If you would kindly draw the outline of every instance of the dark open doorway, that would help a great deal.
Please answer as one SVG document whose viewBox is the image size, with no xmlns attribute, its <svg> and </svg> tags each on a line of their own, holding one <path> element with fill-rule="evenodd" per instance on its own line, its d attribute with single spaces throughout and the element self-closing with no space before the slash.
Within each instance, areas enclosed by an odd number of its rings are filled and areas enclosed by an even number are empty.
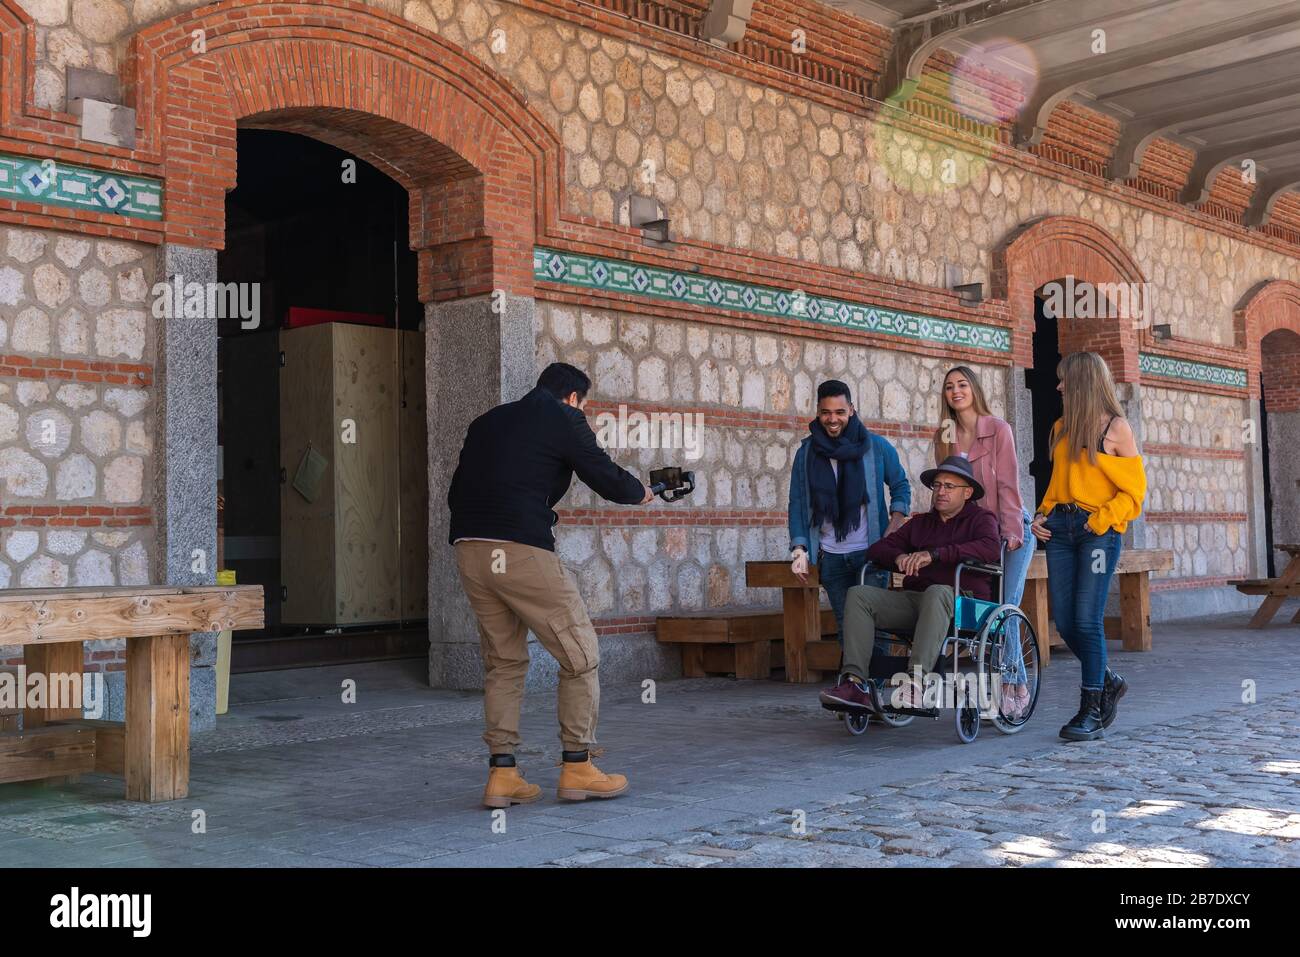
<svg viewBox="0 0 1300 957">
<path fill-rule="evenodd" d="M 227 242 L 217 261 L 219 282 L 259 285 L 257 325 L 237 317 L 219 320 L 219 441 L 222 451 L 220 523 L 225 567 L 235 571 L 238 582 L 263 585 L 267 628 L 235 636 L 232 671 L 415 655 L 426 650 L 427 491 L 401 484 L 425 473 L 423 353 L 415 255 L 409 248 L 407 191 L 374 168 L 329 145 L 302 136 L 265 130 L 238 131 L 238 186 L 226 196 Z M 367 420 L 360 449 L 372 458 L 357 469 L 354 484 L 370 485 L 360 506 L 335 487 L 344 481 L 345 457 L 335 453 L 339 381 L 364 389 Z M 301 435 L 316 450 L 327 464 L 321 485 L 301 485 Z M 391 580 L 397 599 L 359 610 L 359 594 Z M 311 370 L 285 375 L 286 353 L 316 362 Z M 324 591 L 311 613 L 295 607 L 318 583 Z M 387 553 L 387 563 L 367 571 L 358 555 Z M 417 575 L 391 571 L 425 556 Z M 303 309 L 329 311 L 311 317 L 325 322 L 304 322 Z M 290 599 L 286 579 L 296 578 L 295 592 Z M 349 159 L 355 163 L 355 175 L 344 176 Z"/>
<path fill-rule="evenodd" d="M 1050 431 L 1053 424 L 1063 414 L 1062 398 L 1057 389 L 1058 381 L 1056 371 L 1060 360 L 1058 322 L 1057 317 L 1045 308 L 1045 299 L 1035 295 L 1035 327 L 1032 339 L 1033 368 L 1025 371 L 1026 385 L 1031 393 L 1033 433 L 1033 457 L 1029 470 L 1034 482 L 1035 493 L 1034 503 L 1041 502 L 1051 477 L 1052 464 L 1050 458 Z"/>
</svg>

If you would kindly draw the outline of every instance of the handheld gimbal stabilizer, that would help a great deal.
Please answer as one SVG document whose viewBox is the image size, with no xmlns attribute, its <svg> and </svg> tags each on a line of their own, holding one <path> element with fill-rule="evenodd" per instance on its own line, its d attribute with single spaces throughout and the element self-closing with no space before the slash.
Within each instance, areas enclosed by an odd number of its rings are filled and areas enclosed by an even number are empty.
<svg viewBox="0 0 1300 957">
<path fill-rule="evenodd" d="M 665 467 L 650 471 L 650 490 L 666 502 L 675 502 L 688 495 L 695 489 L 694 471 L 684 471 L 678 467 Z"/>
</svg>

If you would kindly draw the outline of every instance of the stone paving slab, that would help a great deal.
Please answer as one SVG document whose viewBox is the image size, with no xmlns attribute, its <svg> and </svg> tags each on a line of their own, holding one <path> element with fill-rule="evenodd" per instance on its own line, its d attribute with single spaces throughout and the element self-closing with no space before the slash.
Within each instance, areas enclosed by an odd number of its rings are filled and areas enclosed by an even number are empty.
<svg viewBox="0 0 1300 957">
<path fill-rule="evenodd" d="M 1106 741 L 1066 745 L 1055 734 L 1077 705 L 1078 664 L 1062 652 L 1045 672 L 1041 709 L 1021 735 L 1003 736 L 986 727 L 972 746 L 957 742 L 949 715 L 897 729 L 874 726 L 853 738 L 816 703 L 818 687 L 716 679 L 658 683 L 655 704 L 643 704 L 640 686 L 604 688 L 601 764 L 630 775 L 632 791 L 616 800 L 557 803 L 558 756 L 552 695 L 531 694 L 524 709 L 520 759 L 529 779 L 544 787 L 543 800 L 495 817 L 477 805 L 486 771 L 479 695 L 424 688 L 423 663 L 367 664 L 236 677 L 231 714 L 195 740 L 190 798 L 161 805 L 127 803 L 119 779 L 88 774 L 72 785 L 0 785 L 0 860 L 7 866 L 350 866 L 421 867 L 544 865 L 564 867 L 971 866 L 1275 866 L 1300 864 L 1299 627 L 1245 628 L 1246 615 L 1156 627 L 1153 653 L 1112 655 L 1132 686 Z M 338 693 L 344 677 L 357 681 L 359 704 L 345 706 Z M 1253 683 L 1254 704 L 1242 699 Z"/>
</svg>

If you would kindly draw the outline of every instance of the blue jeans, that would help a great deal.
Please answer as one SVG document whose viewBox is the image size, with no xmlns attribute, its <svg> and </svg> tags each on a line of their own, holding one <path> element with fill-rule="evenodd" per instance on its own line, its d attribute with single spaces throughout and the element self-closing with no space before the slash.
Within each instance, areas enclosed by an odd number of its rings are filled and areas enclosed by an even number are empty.
<svg viewBox="0 0 1300 957">
<path fill-rule="evenodd" d="M 1027 511 L 1022 509 L 1023 543 L 1020 548 L 1006 551 L 1003 572 L 1003 602 L 1018 606 L 1022 600 L 1028 569 L 1034 555 L 1037 541 L 1030 531 L 1031 517 Z M 1019 622 L 1013 619 L 1007 626 L 1009 655 L 1003 680 L 1015 685 L 1025 685 L 1027 679 L 1020 647 Z"/>
<path fill-rule="evenodd" d="M 1102 690 L 1107 663 L 1103 615 L 1110 584 L 1118 561 L 1122 545 L 1121 535 L 1113 529 L 1097 536 L 1087 525 L 1089 512 L 1057 506 L 1047 518 L 1046 525 L 1052 536 L 1045 544 L 1049 590 L 1054 621 L 1063 639 L 1082 664 L 1082 688 L 1089 690 Z"/>
<path fill-rule="evenodd" d="M 828 596 L 837 623 L 838 639 L 843 644 L 845 603 L 848 589 L 859 584 L 859 575 L 866 562 L 866 550 L 843 554 L 834 554 L 823 550 L 819 553 L 818 568 L 820 581 Z M 868 574 L 865 584 L 888 587 L 887 573 Z"/>
</svg>

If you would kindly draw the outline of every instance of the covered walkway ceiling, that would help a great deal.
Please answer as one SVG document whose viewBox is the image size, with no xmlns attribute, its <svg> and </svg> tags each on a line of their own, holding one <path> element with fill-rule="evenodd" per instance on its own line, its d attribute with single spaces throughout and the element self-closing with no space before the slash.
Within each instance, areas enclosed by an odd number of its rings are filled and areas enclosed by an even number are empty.
<svg viewBox="0 0 1300 957">
<path fill-rule="evenodd" d="M 1018 81 L 1027 93 L 1016 122 L 1018 146 L 1040 143 L 1053 108 L 1069 98 L 1117 118 L 1122 126 L 1108 171 L 1113 180 L 1133 177 L 1145 149 L 1159 137 L 1192 149 L 1197 155 L 1181 199 L 1191 205 L 1205 200 L 1215 176 L 1225 168 L 1253 160 L 1257 183 L 1244 224 L 1265 223 L 1280 194 L 1300 187 L 1300 0 L 949 0 L 825 0 L 829 5 L 892 28 L 895 41 L 884 84 L 894 102 L 904 102 L 915 93 L 926 61 L 940 47 L 959 57 L 977 55 L 981 63 Z M 1096 30 L 1104 30 L 1105 53 L 1095 52 Z"/>
</svg>

